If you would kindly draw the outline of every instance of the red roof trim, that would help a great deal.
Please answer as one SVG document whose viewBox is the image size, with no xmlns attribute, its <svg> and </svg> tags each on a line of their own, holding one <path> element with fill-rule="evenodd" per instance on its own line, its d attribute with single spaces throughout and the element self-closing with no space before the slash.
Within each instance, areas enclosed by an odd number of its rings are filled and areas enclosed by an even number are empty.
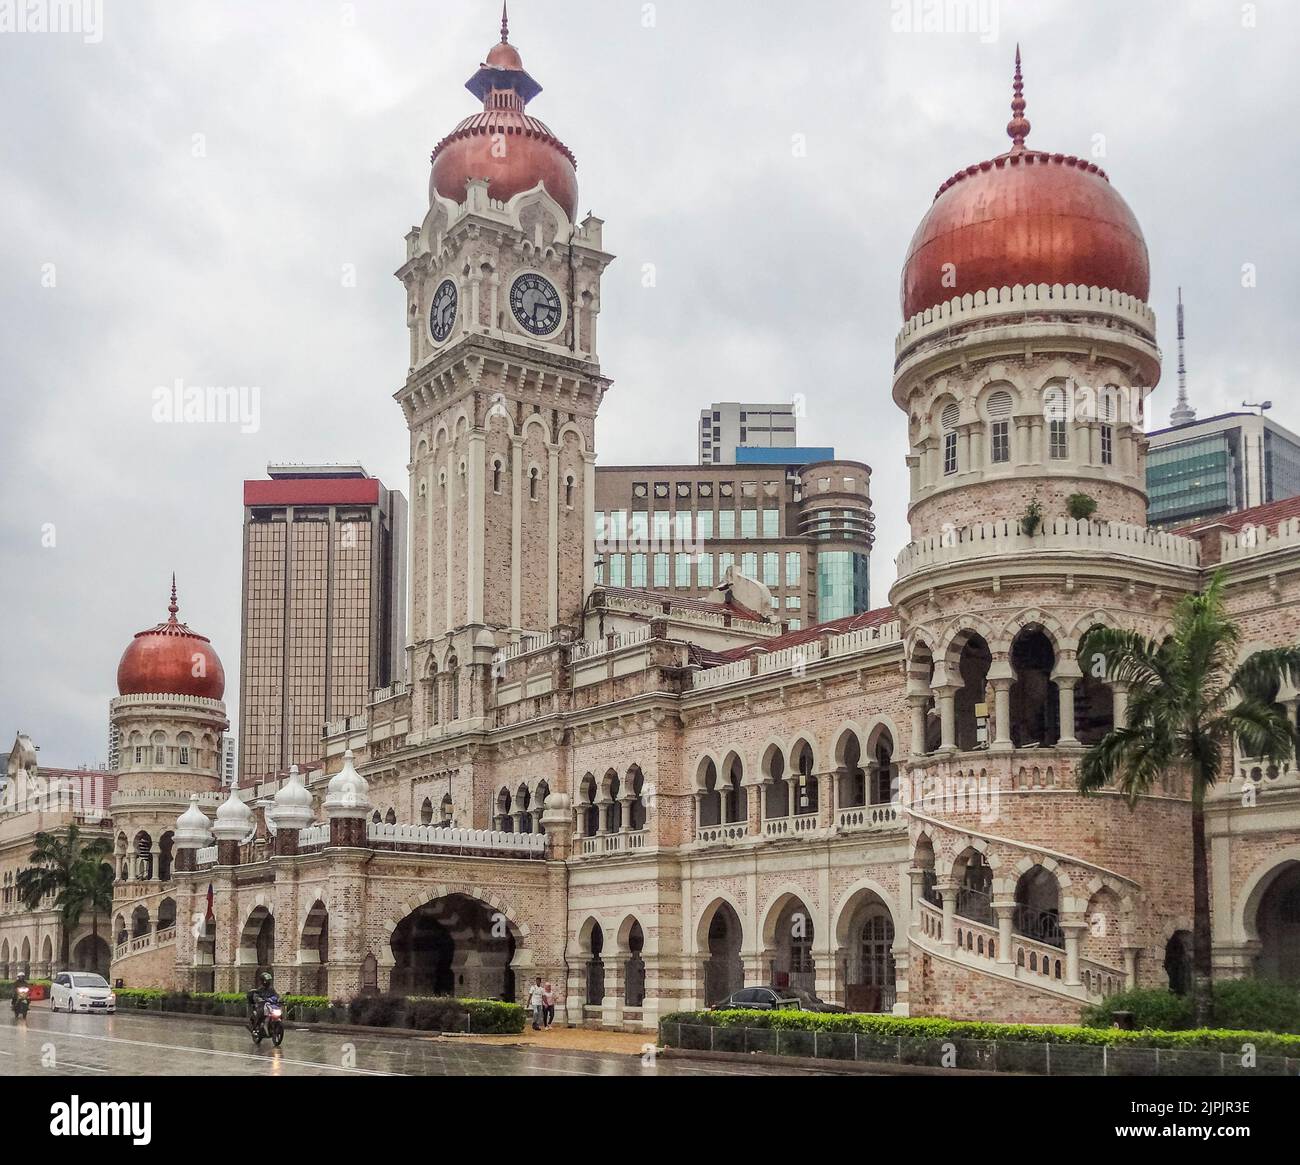
<svg viewBox="0 0 1300 1165">
<path fill-rule="evenodd" d="M 380 499 L 380 481 L 374 478 L 305 478 L 274 480 L 245 480 L 243 494 L 245 506 L 330 505 L 377 505 Z"/>
</svg>

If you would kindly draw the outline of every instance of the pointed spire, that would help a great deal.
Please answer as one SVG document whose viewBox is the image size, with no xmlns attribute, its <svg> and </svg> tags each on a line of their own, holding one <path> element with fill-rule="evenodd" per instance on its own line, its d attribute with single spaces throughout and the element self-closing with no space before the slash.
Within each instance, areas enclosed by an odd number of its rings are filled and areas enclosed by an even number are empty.
<svg viewBox="0 0 1300 1165">
<path fill-rule="evenodd" d="M 170 601 L 168 609 L 172 621 L 175 622 L 177 613 L 179 609 L 177 600 L 176 577 L 173 571 L 172 577 Z"/>
<path fill-rule="evenodd" d="M 507 0 L 503 0 L 501 28 L 501 43 L 508 43 L 508 23 Z"/>
<path fill-rule="evenodd" d="M 1186 371 L 1184 355 L 1184 317 L 1181 293 L 1181 287 L 1178 287 L 1177 324 L 1178 366 L 1177 365 L 1178 387 L 1177 401 L 1170 415 L 1171 424 L 1180 425 L 1188 423 L 1196 419 L 1195 409 L 1190 406 L 1186 389 Z"/>
<path fill-rule="evenodd" d="M 1007 127 L 1007 132 L 1013 143 L 1010 153 L 1017 154 L 1025 150 L 1024 141 L 1031 129 L 1031 124 L 1024 116 L 1026 104 L 1023 94 L 1020 48 L 1017 43 L 1015 57 L 1015 69 L 1013 83 L 1013 98 L 1011 105 L 1013 116 Z"/>
</svg>

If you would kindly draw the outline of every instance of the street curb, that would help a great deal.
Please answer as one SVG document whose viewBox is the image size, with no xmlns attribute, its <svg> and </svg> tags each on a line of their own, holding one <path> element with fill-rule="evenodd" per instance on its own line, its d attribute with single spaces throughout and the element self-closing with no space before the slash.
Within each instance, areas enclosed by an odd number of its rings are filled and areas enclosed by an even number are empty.
<svg viewBox="0 0 1300 1165">
<path fill-rule="evenodd" d="M 298 1020 L 289 1020 L 286 1025 L 288 1031 L 318 1031 L 329 1034 L 371 1034 L 434 1040 L 448 1039 L 470 1042 L 481 1036 L 518 1036 L 522 1033 L 467 1033 L 362 1025 L 346 1025 L 327 1023 L 308 1023 Z M 245 1021 L 239 1018 L 198 1013 L 129 1008 L 119 1008 L 116 1014 L 148 1016 L 159 1018 L 179 1018 L 194 1019 L 229 1026 L 246 1027 Z M 520 1040 L 521 1042 L 494 1044 L 488 1046 L 519 1048 L 536 1053 L 560 1055 L 583 1055 L 592 1053 L 586 1049 L 547 1047 L 533 1044 Z M 599 1052 L 604 1055 L 638 1057 L 641 1053 L 612 1050 Z"/>
<path fill-rule="evenodd" d="M 823 1058 L 772 1055 L 764 1053 L 744 1053 L 661 1047 L 657 1053 L 661 1058 L 746 1063 L 766 1066 L 800 1068 L 823 1068 L 845 1074 L 866 1075 L 915 1076 L 1007 1077 L 1021 1074 L 978 1070 L 901 1064 L 890 1061 L 851 1061 Z"/>
</svg>

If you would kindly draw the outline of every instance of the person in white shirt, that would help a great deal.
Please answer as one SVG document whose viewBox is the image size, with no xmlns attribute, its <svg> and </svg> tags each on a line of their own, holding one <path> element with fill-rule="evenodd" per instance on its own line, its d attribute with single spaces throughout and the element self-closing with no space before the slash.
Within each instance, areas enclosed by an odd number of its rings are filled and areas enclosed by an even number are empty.
<svg viewBox="0 0 1300 1165">
<path fill-rule="evenodd" d="M 541 978 L 537 977 L 533 985 L 528 988 L 527 1005 L 532 1013 L 532 1024 L 533 1030 L 540 1030 L 545 1010 L 545 992 Z"/>
</svg>

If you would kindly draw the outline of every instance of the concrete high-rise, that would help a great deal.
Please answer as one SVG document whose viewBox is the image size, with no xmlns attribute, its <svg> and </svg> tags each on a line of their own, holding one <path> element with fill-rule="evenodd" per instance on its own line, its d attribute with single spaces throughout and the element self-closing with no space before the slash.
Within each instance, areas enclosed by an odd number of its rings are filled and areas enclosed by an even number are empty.
<svg viewBox="0 0 1300 1165">
<path fill-rule="evenodd" d="M 701 410 L 698 436 L 699 464 L 735 464 L 737 448 L 792 448 L 796 446 L 796 410 L 792 403 L 753 403 L 715 402 L 707 409 Z"/>
<path fill-rule="evenodd" d="M 244 537 L 239 754 L 239 779 L 316 761 L 324 723 L 363 711 L 372 688 L 385 686 L 402 677 L 405 636 L 405 580 L 406 500 L 356 465 L 270 465 L 267 479 L 244 482 Z"/>
</svg>

